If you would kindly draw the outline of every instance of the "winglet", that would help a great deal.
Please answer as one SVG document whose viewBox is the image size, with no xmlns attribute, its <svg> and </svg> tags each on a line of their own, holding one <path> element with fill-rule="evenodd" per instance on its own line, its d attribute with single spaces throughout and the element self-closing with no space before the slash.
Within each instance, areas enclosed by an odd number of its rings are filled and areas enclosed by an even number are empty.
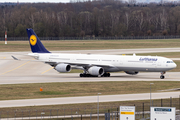
<svg viewBox="0 0 180 120">
<path fill-rule="evenodd" d="M 21 60 L 13 56 L 11 57 L 15 60 Z"/>
<path fill-rule="evenodd" d="M 27 31 L 29 42 L 31 49 L 32 52 L 35 53 L 50 53 L 44 46 L 41 42 L 37 35 L 36 34 L 33 30 L 34 29 L 29 28 L 25 30 L 27 30 Z"/>
</svg>

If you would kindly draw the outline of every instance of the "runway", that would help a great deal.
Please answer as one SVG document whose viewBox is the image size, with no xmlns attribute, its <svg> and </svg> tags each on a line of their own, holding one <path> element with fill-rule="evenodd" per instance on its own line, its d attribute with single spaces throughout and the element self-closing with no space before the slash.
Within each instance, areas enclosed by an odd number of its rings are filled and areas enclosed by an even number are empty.
<svg viewBox="0 0 180 120">
<path fill-rule="evenodd" d="M 55 98 L 51 98 L 37 99 L 33 99 L 15 100 L 10 100 L 0 101 L 0 108 L 15 107 L 33 106 L 53 105 L 71 104 L 88 103 L 97 103 L 97 96 L 83 96 L 81 97 L 71 97 Z M 99 102 L 109 102 L 124 101 L 145 100 L 149 100 L 150 98 L 150 93 L 143 93 L 141 94 L 129 94 L 111 95 L 99 95 Z M 152 99 L 163 99 L 172 97 L 173 98 L 179 98 L 180 93 L 178 92 L 164 92 L 162 93 L 152 93 Z"/>
<path fill-rule="evenodd" d="M 129 75 L 123 72 L 119 73 L 111 73 L 111 79 L 107 78 L 98 78 L 94 77 L 86 78 L 81 78 L 79 77 L 79 73 L 59 73 L 50 66 L 41 62 L 36 62 L 28 61 L 33 59 L 32 57 L 28 56 L 27 55 L 27 54 L 32 52 L 1 52 L 0 55 L 0 84 L 11 84 L 32 83 L 38 83 L 59 82 L 87 82 L 108 81 L 163 81 L 158 77 L 160 77 L 160 73 L 147 73 L 141 72 L 137 75 Z M 145 53 L 160 52 L 179 52 L 180 48 L 147 48 L 145 49 L 120 49 L 100 50 L 90 50 L 62 51 L 56 51 L 54 52 L 69 53 L 87 53 L 106 54 L 113 54 L 134 53 L 147 52 Z M 171 72 L 167 72 L 165 75 L 166 78 L 163 80 L 168 81 L 179 81 L 180 76 L 179 73 Z M 17 61 L 12 59 L 11 55 L 12 55 L 23 61 Z M 180 58 L 172 58 L 178 60 L 180 59 Z"/>
<path fill-rule="evenodd" d="M 0 75 L 0 84 L 16 84 L 35 83 L 43 83 L 62 82 L 95 82 L 114 81 L 180 81 L 180 76 L 179 72 L 167 72 L 165 75 L 166 78 L 163 80 L 158 77 L 160 77 L 160 73 L 151 72 L 147 73 L 140 73 L 137 75 L 129 75 L 125 73 L 111 73 L 111 77 L 93 77 L 81 78 L 79 77 L 79 73 L 67 73 L 63 74 L 61 73 L 51 74 L 54 72 L 50 72 L 43 75 L 32 74 L 30 75 Z M 55 71 L 55 72 L 57 71 L 53 70 L 51 71 Z"/>
<path fill-rule="evenodd" d="M 129 75 L 123 72 L 119 73 L 111 73 L 111 77 L 98 77 L 80 78 L 78 73 L 59 73 L 50 66 L 41 62 L 31 62 L 32 58 L 26 55 L 32 52 L 0 52 L 0 84 L 16 84 L 35 83 L 39 83 L 62 82 L 91 82 L 114 81 L 161 81 L 163 80 L 159 78 L 161 73 L 147 73 L 143 72 L 136 75 Z M 92 103 L 97 101 L 97 96 L 89 96 L 85 97 L 80 97 L 54 98 L 40 99 L 20 100 L 16 100 L 0 101 L 0 107 L 20 107 L 24 106 L 45 105 L 65 104 L 88 103 Z M 84 53 L 84 54 L 88 53 L 95 54 L 93 53 L 100 54 L 125 54 L 142 53 L 165 52 L 180 52 L 180 48 L 149 48 L 145 49 L 122 49 L 100 50 L 87 50 L 65 51 L 53 51 L 59 53 Z M 121 95 L 114 95 L 110 96 L 108 95 L 100 96 L 100 102 L 126 101 L 131 100 L 145 100 L 150 98 L 148 93 L 143 94 Z M 180 76 L 179 72 L 167 72 L 165 75 L 166 78 L 163 81 L 180 81 Z M 179 92 L 169 92 L 169 94 L 165 93 L 155 93 L 153 99 L 157 99 L 173 97 L 179 97 Z M 16 61 L 12 59 L 11 54 L 18 58 L 23 60 L 21 61 Z M 180 58 L 174 58 L 172 59 L 180 60 Z M 138 98 L 135 96 L 139 96 Z"/>
</svg>

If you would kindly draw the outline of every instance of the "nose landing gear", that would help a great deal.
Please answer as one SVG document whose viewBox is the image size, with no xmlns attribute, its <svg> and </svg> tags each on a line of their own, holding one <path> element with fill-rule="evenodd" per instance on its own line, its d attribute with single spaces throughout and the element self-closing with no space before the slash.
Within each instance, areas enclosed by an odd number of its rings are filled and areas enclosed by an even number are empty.
<svg viewBox="0 0 180 120">
<path fill-rule="evenodd" d="M 164 79 L 165 78 L 164 74 L 167 72 L 161 72 L 161 74 L 160 79 Z"/>
<path fill-rule="evenodd" d="M 161 75 L 160 78 L 163 79 L 166 77 L 163 75 Z"/>
</svg>

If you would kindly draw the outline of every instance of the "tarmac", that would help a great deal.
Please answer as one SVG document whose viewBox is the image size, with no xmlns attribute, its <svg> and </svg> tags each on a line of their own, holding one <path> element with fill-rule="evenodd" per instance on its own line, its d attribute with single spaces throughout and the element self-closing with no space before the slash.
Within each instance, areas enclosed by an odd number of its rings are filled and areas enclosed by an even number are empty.
<svg viewBox="0 0 180 120">
<path fill-rule="evenodd" d="M 98 96 L 80 96 L 78 97 L 70 97 L 52 98 L 48 98 L 36 99 L 32 99 L 14 100 L 8 100 L 0 101 L 0 108 L 15 107 L 35 106 L 53 105 L 71 104 L 93 103 L 97 103 Z M 143 93 L 139 94 L 128 94 L 110 95 L 99 95 L 99 102 L 109 102 L 126 101 L 143 100 L 150 100 L 150 93 Z M 163 99 L 172 97 L 173 98 L 179 98 L 180 92 L 179 94 L 179 90 L 178 92 L 165 92 L 155 93 L 151 93 L 151 98 L 155 100 L 156 99 Z"/>
<path fill-rule="evenodd" d="M 117 73 L 111 73 L 111 77 L 98 77 L 80 78 L 78 73 L 59 73 L 50 66 L 41 62 L 32 62 L 33 58 L 26 55 L 32 52 L 0 52 L 0 84 L 15 84 L 36 83 L 40 83 L 63 82 L 90 82 L 113 81 L 180 81 L 180 76 L 179 72 L 167 72 L 165 75 L 165 79 L 160 79 L 160 73 L 150 72 L 151 73 L 143 72 L 136 75 L 129 75 L 123 72 Z M 12 107 L 35 106 L 43 105 L 66 104 L 89 103 L 97 102 L 97 96 L 83 96 L 81 97 L 77 97 L 55 98 L 34 99 L 26 100 L 10 100 L 0 101 L 0 107 Z M 144 53 L 167 52 L 180 52 L 180 48 L 149 48 L 145 49 L 122 49 L 100 50 L 87 50 L 65 51 L 53 51 L 56 53 L 80 53 L 85 54 L 89 53 L 94 54 L 123 54 Z M 145 100 L 149 99 L 149 93 L 145 93 L 141 94 L 137 94 L 115 95 L 100 95 L 100 102 L 126 101 L 131 100 Z M 157 99 L 173 97 L 174 98 L 179 97 L 179 92 L 163 92 L 159 93 L 153 93 L 152 99 Z M 12 55 L 23 61 L 17 61 L 12 59 L 11 55 Z M 171 58 L 174 60 L 180 60 L 180 58 Z"/>
</svg>

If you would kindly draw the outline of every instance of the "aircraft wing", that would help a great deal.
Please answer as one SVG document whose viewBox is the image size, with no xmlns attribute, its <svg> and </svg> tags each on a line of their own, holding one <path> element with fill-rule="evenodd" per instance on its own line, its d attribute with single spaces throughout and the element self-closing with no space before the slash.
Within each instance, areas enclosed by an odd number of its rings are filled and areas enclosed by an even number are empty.
<svg viewBox="0 0 180 120">
<path fill-rule="evenodd" d="M 58 64 L 62 64 L 60 63 L 72 65 L 72 68 L 75 69 L 83 69 L 83 67 L 87 67 L 88 68 L 93 66 L 104 67 L 108 68 L 113 67 L 114 67 L 114 66 L 106 64 L 96 64 L 82 63 L 76 63 L 66 62 L 62 62 L 48 61 L 34 60 L 23 60 L 19 59 L 14 56 L 11 57 L 15 60 L 24 61 L 40 62 L 43 62 L 52 66 L 56 66 Z"/>
<path fill-rule="evenodd" d="M 107 65 L 103 64 L 96 64 L 82 63 L 76 63 L 66 62 L 62 62 L 56 63 L 58 62 L 51 62 L 47 61 L 44 63 L 46 63 L 52 66 L 52 65 L 55 66 L 58 64 L 64 63 L 62 64 L 68 64 L 74 66 L 77 66 L 77 68 L 81 67 L 90 67 L 94 66 L 103 67 L 109 67 L 107 68 L 111 67 L 115 67 L 114 66 L 106 64 Z M 73 67 L 73 68 L 74 68 L 74 67 Z M 75 69 L 76 69 L 76 68 L 75 68 Z"/>
</svg>

